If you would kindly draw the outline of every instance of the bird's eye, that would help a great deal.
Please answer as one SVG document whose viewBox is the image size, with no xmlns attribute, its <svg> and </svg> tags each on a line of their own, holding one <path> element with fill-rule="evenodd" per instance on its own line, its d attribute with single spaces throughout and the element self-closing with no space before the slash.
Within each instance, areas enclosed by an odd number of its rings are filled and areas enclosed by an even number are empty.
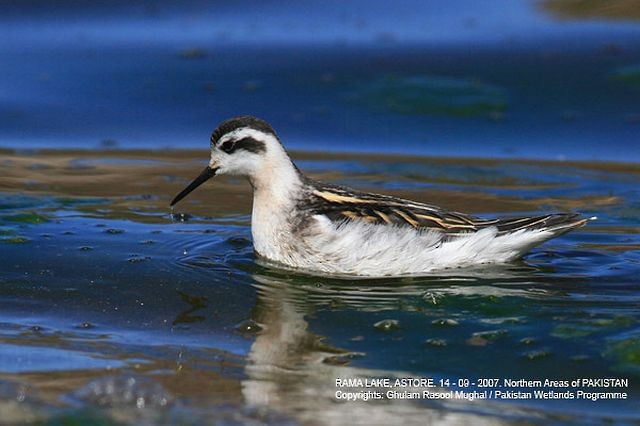
<svg viewBox="0 0 640 426">
<path fill-rule="evenodd" d="M 219 149 L 227 153 L 231 153 L 234 149 L 235 142 L 230 140 L 229 140 L 227 141 L 226 141 L 219 146 Z"/>
</svg>

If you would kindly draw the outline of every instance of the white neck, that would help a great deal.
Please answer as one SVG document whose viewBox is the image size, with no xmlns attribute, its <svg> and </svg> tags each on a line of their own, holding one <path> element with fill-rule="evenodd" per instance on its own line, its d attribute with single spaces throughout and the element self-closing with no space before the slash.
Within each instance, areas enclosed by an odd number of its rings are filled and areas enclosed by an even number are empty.
<svg viewBox="0 0 640 426">
<path fill-rule="evenodd" d="M 290 237 L 291 225 L 289 214 L 295 205 L 299 191 L 302 185 L 301 177 L 282 146 L 278 143 L 278 146 L 270 146 L 265 158 L 260 167 L 250 178 L 254 191 L 252 219 L 252 233 L 255 250 L 261 255 L 277 259 L 276 252 L 283 249 Z"/>
<path fill-rule="evenodd" d="M 301 184 L 301 180 L 298 172 L 283 147 L 279 144 L 271 144 L 268 151 L 264 154 L 265 158 L 261 162 L 259 168 L 249 177 L 256 193 L 267 191 L 273 196 L 279 198 L 288 196 L 292 190 L 297 190 Z"/>
</svg>

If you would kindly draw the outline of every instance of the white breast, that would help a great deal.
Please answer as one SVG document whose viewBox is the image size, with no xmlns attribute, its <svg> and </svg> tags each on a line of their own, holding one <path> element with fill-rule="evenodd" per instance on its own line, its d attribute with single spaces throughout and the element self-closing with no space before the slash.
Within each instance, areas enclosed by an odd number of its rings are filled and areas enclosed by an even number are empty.
<svg viewBox="0 0 640 426">
<path fill-rule="evenodd" d="M 323 215 L 314 216 L 315 223 L 295 239 L 287 244 L 288 253 L 284 257 L 281 253 L 275 257 L 267 257 L 290 266 L 324 273 L 361 275 L 368 276 L 413 275 L 442 269 L 475 265 L 486 263 L 499 263 L 511 261 L 552 236 L 551 232 L 539 231 L 520 231 L 505 235 L 498 235 L 497 228 L 487 228 L 474 233 L 465 234 L 447 241 L 442 241 L 441 235 L 433 231 L 419 231 L 405 227 L 374 224 L 352 221 L 337 225 Z"/>
<path fill-rule="evenodd" d="M 254 248 L 257 253 L 266 258 L 284 263 L 288 263 L 287 259 L 288 255 L 291 251 L 290 243 L 292 239 L 292 235 L 288 211 L 289 213 L 293 207 L 286 199 L 273 198 L 273 194 L 264 191 L 255 191 L 254 197 L 251 228 Z"/>
<path fill-rule="evenodd" d="M 260 255 L 270 259 L 284 262 L 291 251 L 292 231 L 291 219 L 302 185 L 301 178 L 284 150 L 278 142 L 273 140 L 256 173 L 250 177 L 254 190 L 252 218 L 252 233 L 254 248 Z"/>
</svg>

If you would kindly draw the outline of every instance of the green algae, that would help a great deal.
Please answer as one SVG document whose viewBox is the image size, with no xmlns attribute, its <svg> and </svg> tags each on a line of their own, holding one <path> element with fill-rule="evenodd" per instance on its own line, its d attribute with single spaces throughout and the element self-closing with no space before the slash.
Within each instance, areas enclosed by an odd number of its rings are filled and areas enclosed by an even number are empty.
<svg viewBox="0 0 640 426">
<path fill-rule="evenodd" d="M 561 324 L 556 326 L 550 334 L 554 337 L 565 339 L 577 338 L 582 337 L 588 336 L 596 331 L 591 328 L 569 324 Z"/>
<path fill-rule="evenodd" d="M 11 244 L 21 244 L 29 242 L 28 238 L 22 236 L 16 235 L 17 236 L 4 237 L 0 237 L 0 243 Z"/>
<path fill-rule="evenodd" d="M 18 214 L 1 216 L 0 219 L 2 221 L 17 223 L 22 224 L 39 224 L 48 222 L 48 219 L 44 216 L 34 213 L 22 213 Z"/>
<path fill-rule="evenodd" d="M 608 343 L 607 348 L 604 353 L 604 356 L 614 362 L 613 368 L 618 371 L 636 374 L 640 374 L 640 336 L 635 336 L 624 339 L 612 341 Z"/>
<path fill-rule="evenodd" d="M 585 337 L 600 332 L 629 327 L 637 321 L 634 318 L 626 316 L 616 316 L 611 318 L 590 318 L 574 323 L 560 324 L 555 327 L 550 334 L 554 337 L 565 339 L 569 339 Z"/>
<path fill-rule="evenodd" d="M 617 69 L 614 74 L 614 78 L 618 81 L 628 86 L 633 88 L 640 89 L 640 64 L 633 65 L 627 66 Z"/>
<path fill-rule="evenodd" d="M 109 200 L 104 198 L 99 198 L 91 197 L 87 198 L 77 197 L 58 197 L 54 198 L 55 202 L 60 204 L 63 206 L 90 205 L 99 204 L 104 204 L 109 202 Z"/>
<path fill-rule="evenodd" d="M 365 103 L 373 107 L 379 107 L 404 114 L 439 115 L 458 117 L 468 117 L 483 116 L 492 117 L 503 113 L 507 108 L 507 96 L 503 89 L 483 83 L 477 80 L 435 76 L 405 76 L 389 75 L 375 80 L 360 88 L 356 96 Z"/>
</svg>

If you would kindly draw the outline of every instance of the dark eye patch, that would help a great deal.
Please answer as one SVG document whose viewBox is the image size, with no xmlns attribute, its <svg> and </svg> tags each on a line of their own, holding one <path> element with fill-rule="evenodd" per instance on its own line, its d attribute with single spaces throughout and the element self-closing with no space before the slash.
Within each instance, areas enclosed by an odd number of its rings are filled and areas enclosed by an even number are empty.
<svg viewBox="0 0 640 426">
<path fill-rule="evenodd" d="M 230 154 L 231 153 L 235 150 L 235 146 L 236 142 L 231 140 L 227 140 L 229 141 L 226 141 L 219 146 L 219 149 L 225 152 Z"/>
<path fill-rule="evenodd" d="M 226 141 L 219 146 L 219 149 L 229 154 L 234 152 L 239 149 L 243 149 L 250 152 L 254 153 L 258 153 L 266 151 L 265 144 L 262 142 L 249 137 L 247 137 L 236 141 L 230 140 Z"/>
<path fill-rule="evenodd" d="M 258 153 L 266 151 L 265 144 L 262 142 L 249 137 L 246 137 L 236 142 L 234 149 L 243 149 L 250 152 L 254 153 Z"/>
</svg>

